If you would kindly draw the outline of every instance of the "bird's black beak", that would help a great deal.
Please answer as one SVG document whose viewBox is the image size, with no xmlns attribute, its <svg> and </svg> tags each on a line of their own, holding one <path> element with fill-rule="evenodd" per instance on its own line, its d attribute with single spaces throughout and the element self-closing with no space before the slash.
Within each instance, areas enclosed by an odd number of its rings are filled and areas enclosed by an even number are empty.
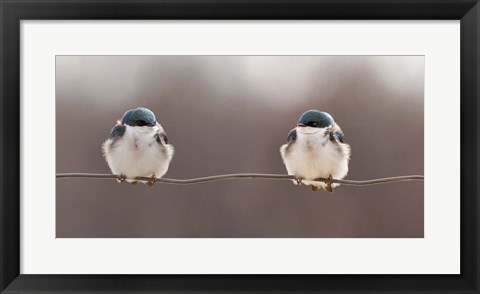
<svg viewBox="0 0 480 294">
<path fill-rule="evenodd" d="M 152 123 L 147 124 L 147 126 L 151 126 L 151 127 L 156 125 L 156 122 L 152 122 Z"/>
<path fill-rule="evenodd" d="M 306 127 L 306 125 L 302 123 L 298 123 L 297 126 L 300 127 Z"/>
</svg>

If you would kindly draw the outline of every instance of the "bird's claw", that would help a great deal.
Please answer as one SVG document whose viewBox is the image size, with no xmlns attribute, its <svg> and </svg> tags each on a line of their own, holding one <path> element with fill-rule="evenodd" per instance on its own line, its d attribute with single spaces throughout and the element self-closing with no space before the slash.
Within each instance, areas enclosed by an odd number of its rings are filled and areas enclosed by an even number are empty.
<svg viewBox="0 0 480 294">
<path fill-rule="evenodd" d="M 156 176 L 153 174 L 150 178 L 146 183 L 148 186 L 153 186 L 156 182 Z"/>
<path fill-rule="evenodd" d="M 333 182 L 333 178 L 332 175 L 329 175 L 326 179 L 325 181 L 324 181 L 327 186 L 325 190 L 329 192 L 333 192 L 333 190 L 332 185 L 334 181 Z"/>
<path fill-rule="evenodd" d="M 294 179 L 297 185 L 298 185 L 302 184 L 303 178 L 297 177 L 294 178 Z"/>
<path fill-rule="evenodd" d="M 117 181 L 120 183 L 124 182 L 127 178 L 125 175 L 121 174 L 122 175 L 117 176 Z"/>
</svg>

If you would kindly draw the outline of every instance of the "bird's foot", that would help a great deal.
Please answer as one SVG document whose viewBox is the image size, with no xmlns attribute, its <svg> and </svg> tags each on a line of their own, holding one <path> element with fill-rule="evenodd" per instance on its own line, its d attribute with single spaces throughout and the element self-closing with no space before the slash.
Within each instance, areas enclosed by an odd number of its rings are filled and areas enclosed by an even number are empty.
<svg viewBox="0 0 480 294">
<path fill-rule="evenodd" d="M 303 178 L 301 177 L 294 177 L 294 184 L 297 185 L 301 185 L 303 180 Z"/>
<path fill-rule="evenodd" d="M 131 184 L 134 185 L 138 184 L 138 181 L 132 181 Z"/>
<path fill-rule="evenodd" d="M 122 175 L 117 176 L 117 182 L 120 183 L 124 182 L 127 178 L 125 175 L 121 174 Z"/>
<path fill-rule="evenodd" d="M 153 186 L 156 182 L 156 177 L 154 173 L 146 183 L 148 186 Z"/>
<path fill-rule="evenodd" d="M 333 179 L 332 175 L 329 175 L 325 181 L 325 183 L 327 186 L 326 185 L 325 190 L 329 192 L 333 192 L 332 183 L 333 185 Z"/>
</svg>

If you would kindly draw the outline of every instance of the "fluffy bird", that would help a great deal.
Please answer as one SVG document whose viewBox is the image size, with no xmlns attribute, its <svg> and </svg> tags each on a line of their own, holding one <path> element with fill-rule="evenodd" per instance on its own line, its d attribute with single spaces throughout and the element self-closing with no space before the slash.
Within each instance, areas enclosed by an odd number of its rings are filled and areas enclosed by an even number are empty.
<svg viewBox="0 0 480 294">
<path fill-rule="evenodd" d="M 118 175 L 118 182 L 126 181 L 135 184 L 139 182 L 133 179 L 137 177 L 146 177 L 151 178 L 145 183 L 150 186 L 154 186 L 156 178 L 162 177 L 167 171 L 174 154 L 174 147 L 168 143 L 167 135 L 162 127 L 157 121 L 153 112 L 146 108 L 140 107 L 135 109 L 131 109 L 127 111 L 112 129 L 108 139 L 102 145 L 104 156 L 113 174 Z"/>
<path fill-rule="evenodd" d="M 350 147 L 344 140 L 344 136 L 340 128 L 335 122 L 332 116 L 328 113 L 315 110 L 309 110 L 301 115 L 296 127 L 289 132 L 287 139 L 287 143 L 281 146 L 280 152 L 288 173 L 295 176 L 294 184 L 299 184 L 304 180 L 314 180 L 318 178 L 327 178 L 325 183 L 321 182 L 316 185 L 311 186 L 312 191 L 317 191 L 320 187 L 329 192 L 333 192 L 333 188 L 339 185 L 334 183 L 332 179 L 343 179 L 347 174 L 351 151 Z"/>
</svg>

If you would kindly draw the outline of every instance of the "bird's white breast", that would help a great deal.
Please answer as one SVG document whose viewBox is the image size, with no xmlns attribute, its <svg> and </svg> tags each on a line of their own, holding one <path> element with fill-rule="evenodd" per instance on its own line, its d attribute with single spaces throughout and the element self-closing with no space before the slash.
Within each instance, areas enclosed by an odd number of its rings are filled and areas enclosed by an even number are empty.
<svg viewBox="0 0 480 294">
<path fill-rule="evenodd" d="M 160 126 L 150 127 L 146 126 L 142 127 L 132 127 L 127 125 L 124 135 L 115 142 L 108 139 L 104 146 L 105 157 L 113 173 L 117 175 L 125 175 L 128 179 L 132 179 L 136 177 L 150 177 L 154 175 L 161 178 L 167 171 L 174 152 L 173 146 L 160 144 L 156 140 L 156 133 Z"/>
<path fill-rule="evenodd" d="M 334 178 L 340 179 L 346 176 L 348 172 L 348 164 L 349 158 L 341 148 L 347 148 L 347 144 L 341 145 L 329 140 L 329 135 L 325 129 L 318 129 L 314 130 L 305 128 L 297 128 L 297 139 L 289 147 L 287 143 L 281 147 L 281 151 L 282 157 L 287 169 L 288 174 L 303 178 L 309 180 L 313 180 L 320 177 L 325 178 L 331 175 Z"/>
</svg>

